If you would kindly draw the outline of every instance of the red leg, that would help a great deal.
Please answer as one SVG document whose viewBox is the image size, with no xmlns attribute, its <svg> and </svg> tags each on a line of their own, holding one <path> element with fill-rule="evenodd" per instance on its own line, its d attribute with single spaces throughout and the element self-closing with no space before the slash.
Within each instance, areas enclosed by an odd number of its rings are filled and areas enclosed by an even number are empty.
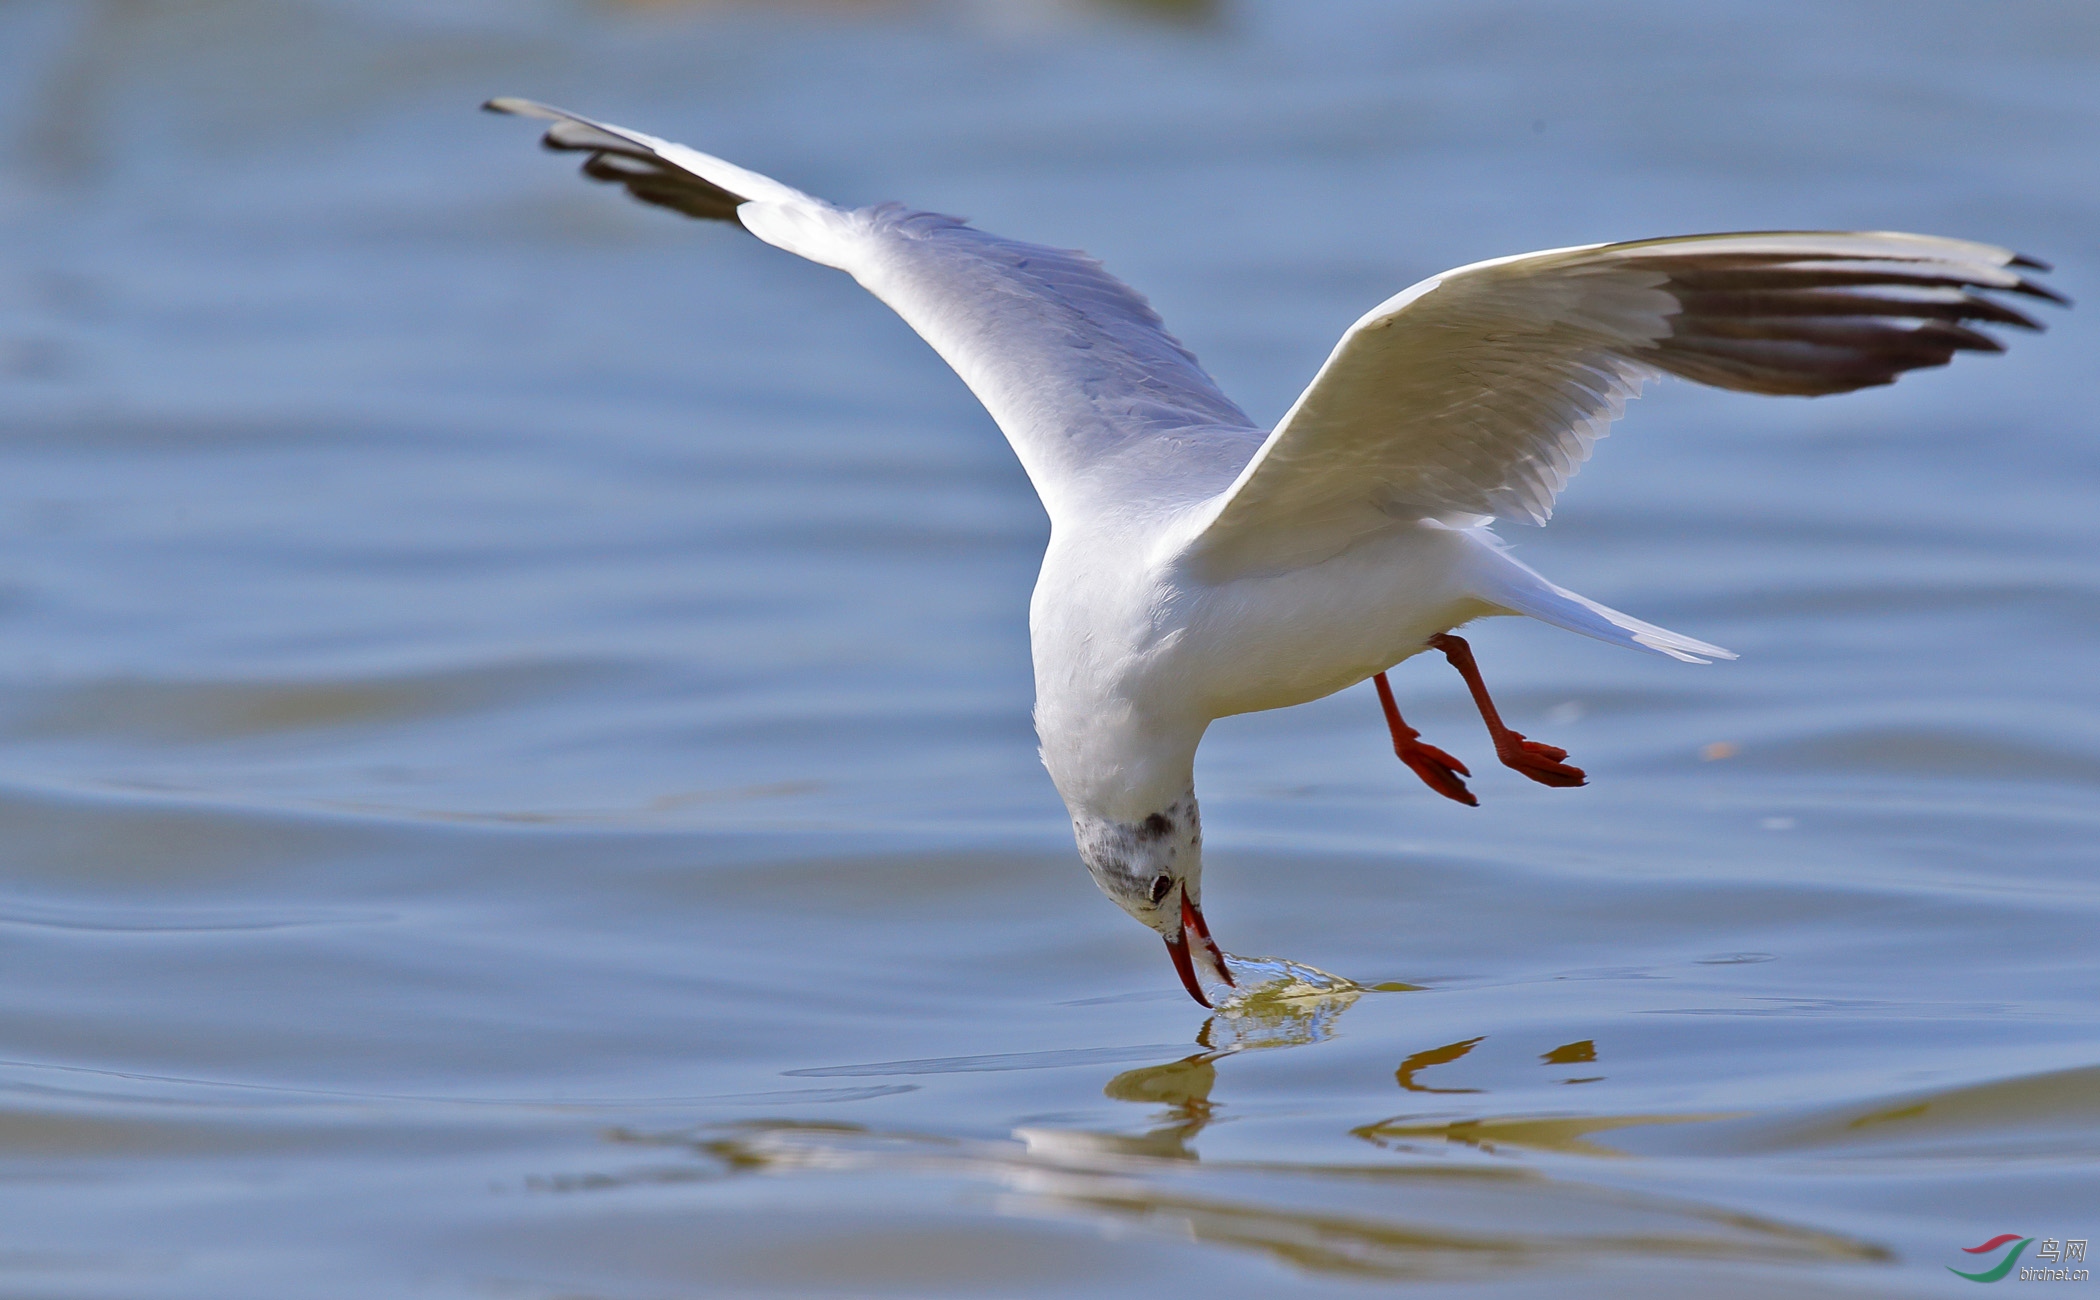
<svg viewBox="0 0 2100 1300">
<path fill-rule="evenodd" d="M 1502 720 L 1489 695 L 1467 642 L 1461 638 L 1447 633 L 1429 638 L 1428 645 L 1442 652 L 1464 679 L 1487 726 L 1501 762 L 1537 782 L 1556 787 L 1572 787 L 1586 785 L 1586 773 L 1563 762 L 1567 755 L 1565 750 L 1528 739 L 1508 727 Z"/>
<path fill-rule="evenodd" d="M 1478 806 L 1478 800 L 1459 778 L 1470 774 L 1467 768 L 1455 758 L 1433 746 L 1420 742 L 1419 733 L 1402 720 L 1385 672 L 1378 672 L 1373 678 L 1398 757 L 1436 792 L 1470 806 Z"/>
</svg>

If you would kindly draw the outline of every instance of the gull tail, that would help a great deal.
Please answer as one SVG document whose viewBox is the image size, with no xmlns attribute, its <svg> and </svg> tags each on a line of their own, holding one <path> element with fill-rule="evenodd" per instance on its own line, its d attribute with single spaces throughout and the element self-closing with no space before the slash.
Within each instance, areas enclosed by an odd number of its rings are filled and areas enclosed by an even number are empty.
<svg viewBox="0 0 2100 1300">
<path fill-rule="evenodd" d="M 1495 606 L 1606 642 L 1694 663 L 1737 659 L 1735 652 L 1642 621 L 1556 585 L 1493 544 L 1491 561 L 1475 572 L 1474 594 Z"/>
</svg>

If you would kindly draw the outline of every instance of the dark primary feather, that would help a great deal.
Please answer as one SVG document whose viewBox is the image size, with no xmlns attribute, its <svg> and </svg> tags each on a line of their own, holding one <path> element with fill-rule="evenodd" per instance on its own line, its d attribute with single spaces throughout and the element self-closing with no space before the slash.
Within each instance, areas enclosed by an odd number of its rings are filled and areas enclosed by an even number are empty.
<svg viewBox="0 0 2100 1300">
<path fill-rule="evenodd" d="M 586 159 L 581 168 L 583 175 L 598 181 L 624 185 L 632 197 L 647 204 L 665 207 L 698 219 L 733 221 L 744 198 L 669 164 L 646 165 L 647 157 L 627 150 L 599 150 Z M 543 139 L 543 145 L 552 150 L 579 150 L 591 147 L 558 143 L 552 130 Z"/>
<path fill-rule="evenodd" d="M 1757 252 L 1690 259 L 1664 256 L 1626 258 L 1621 267 L 1656 272 L 1681 308 L 1670 320 L 1671 333 L 1653 342 L 1654 364 L 1681 377 L 1730 389 L 1776 395 L 1825 395 L 1891 383 L 1905 371 L 1947 364 L 1960 351 L 2001 352 L 2004 346 L 1965 321 L 2039 330 L 2037 321 L 1985 295 L 1995 290 L 2066 304 L 2062 295 L 2023 277 L 2008 285 L 1980 278 L 1954 265 L 1922 258 L 1879 257 L 1871 260 L 1811 253 Z M 2033 259 L 2019 258 L 2012 264 L 2031 270 L 2046 269 Z"/>
<path fill-rule="evenodd" d="M 642 142 L 628 138 L 591 121 L 531 101 L 503 98 L 490 100 L 482 106 L 488 111 L 547 119 L 553 123 L 542 137 L 542 146 L 551 151 L 589 153 L 580 170 L 589 179 L 624 186 L 635 199 L 701 219 L 735 221 L 737 207 L 747 200 L 666 160 Z"/>
</svg>

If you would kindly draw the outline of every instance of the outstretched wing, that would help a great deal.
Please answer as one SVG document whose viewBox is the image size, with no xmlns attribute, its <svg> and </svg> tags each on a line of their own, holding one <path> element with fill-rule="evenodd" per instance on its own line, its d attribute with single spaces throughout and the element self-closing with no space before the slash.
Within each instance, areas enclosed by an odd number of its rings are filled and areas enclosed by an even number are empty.
<svg viewBox="0 0 2100 1300">
<path fill-rule="evenodd" d="M 623 185 L 638 199 L 702 218 L 736 220 L 768 243 L 848 272 L 907 321 L 961 376 L 1005 432 L 1053 519 L 1135 508 L 1162 510 L 1212 496 L 1236 472 L 1262 437 L 1140 296 L 1083 253 L 1001 239 L 952 218 L 890 204 L 847 212 L 746 169 L 667 141 L 523 100 L 496 99 L 486 108 L 554 121 L 543 140 L 549 148 L 587 152 L 585 175 Z"/>
<path fill-rule="evenodd" d="M 1555 250 L 1478 263 L 1423 280 L 1353 324 L 1306 390 L 1199 529 L 1189 554 L 1212 575 L 1287 570 L 1327 558 L 1369 534 L 1426 518 L 1508 515 L 1543 523 L 1561 489 L 1645 382 L 1667 373 L 1738 391 L 1815 396 L 1886 384 L 1908 369 L 1946 364 L 1956 352 L 2003 350 L 1972 322 L 2040 329 L 2035 321 L 1986 295 L 1999 290 L 2064 302 L 2019 273 L 2042 265 L 1989 245 L 1898 233 L 1772 232 L 1697 236 Z"/>
</svg>

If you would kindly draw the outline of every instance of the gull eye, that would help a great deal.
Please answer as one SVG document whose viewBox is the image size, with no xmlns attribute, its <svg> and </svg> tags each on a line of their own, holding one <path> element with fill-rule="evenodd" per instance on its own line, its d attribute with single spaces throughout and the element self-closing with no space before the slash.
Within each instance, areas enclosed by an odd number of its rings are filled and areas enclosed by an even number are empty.
<svg viewBox="0 0 2100 1300">
<path fill-rule="evenodd" d="M 1162 873 L 1152 883 L 1150 894 L 1151 900 L 1154 904 L 1160 903 L 1171 889 L 1173 882 L 1171 876 Z"/>
</svg>

